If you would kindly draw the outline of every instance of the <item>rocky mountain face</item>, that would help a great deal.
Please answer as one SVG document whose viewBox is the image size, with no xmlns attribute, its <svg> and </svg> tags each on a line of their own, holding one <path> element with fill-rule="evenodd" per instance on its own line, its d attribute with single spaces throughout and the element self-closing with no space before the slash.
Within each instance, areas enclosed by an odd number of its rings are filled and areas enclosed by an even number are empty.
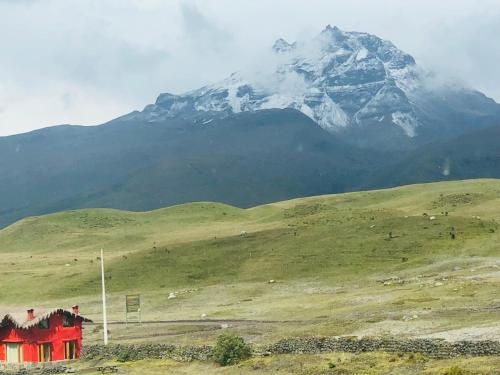
<svg viewBox="0 0 500 375">
<path fill-rule="evenodd" d="M 383 147 L 387 149 L 410 149 L 422 144 L 446 139 L 491 124 L 500 119 L 500 105 L 479 92 L 451 83 L 444 84 L 418 66 L 412 56 L 400 50 L 391 43 L 370 34 L 358 32 L 345 32 L 335 27 L 328 26 L 317 36 L 311 40 L 291 44 L 282 39 L 277 40 L 273 47 L 274 58 L 265 71 L 246 71 L 235 73 L 225 80 L 182 95 L 161 94 L 155 103 L 146 107 L 143 111 L 130 114 L 128 118 L 150 122 L 160 122 L 167 118 L 191 118 L 202 126 L 209 125 L 213 119 L 233 113 L 275 108 L 292 108 L 300 111 L 318 123 L 323 129 L 337 134 L 346 141 L 365 147 Z"/>
</svg>

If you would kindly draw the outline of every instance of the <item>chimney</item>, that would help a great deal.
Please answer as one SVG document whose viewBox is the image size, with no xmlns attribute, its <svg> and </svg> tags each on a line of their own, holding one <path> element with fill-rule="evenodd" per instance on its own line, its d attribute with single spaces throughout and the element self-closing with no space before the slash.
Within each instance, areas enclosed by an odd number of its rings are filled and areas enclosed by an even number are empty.
<svg viewBox="0 0 500 375">
<path fill-rule="evenodd" d="M 79 315 L 79 307 L 78 305 L 74 305 L 73 307 L 72 305 L 72 311 L 74 315 Z"/>
<path fill-rule="evenodd" d="M 34 319 L 34 309 L 31 309 L 27 310 L 27 320 L 30 321 Z"/>
</svg>

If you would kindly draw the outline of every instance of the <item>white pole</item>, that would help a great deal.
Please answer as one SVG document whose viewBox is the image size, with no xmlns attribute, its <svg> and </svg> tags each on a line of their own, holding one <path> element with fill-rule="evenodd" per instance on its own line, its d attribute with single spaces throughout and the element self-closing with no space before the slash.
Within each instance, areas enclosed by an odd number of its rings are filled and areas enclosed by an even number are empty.
<svg viewBox="0 0 500 375">
<path fill-rule="evenodd" d="M 106 299 L 105 285 L 104 266 L 104 262 L 103 249 L 101 248 L 101 268 L 102 290 L 102 299 L 103 319 L 104 341 L 104 345 L 108 345 L 108 327 L 107 320 Z"/>
</svg>

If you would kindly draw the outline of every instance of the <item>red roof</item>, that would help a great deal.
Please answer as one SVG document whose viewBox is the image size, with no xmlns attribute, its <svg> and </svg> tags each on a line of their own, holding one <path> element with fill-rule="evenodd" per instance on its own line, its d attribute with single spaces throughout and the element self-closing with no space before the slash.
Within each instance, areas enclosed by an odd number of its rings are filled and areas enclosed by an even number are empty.
<svg viewBox="0 0 500 375">
<path fill-rule="evenodd" d="M 3 313 L 4 312 L 0 311 L 0 327 L 5 326 L 10 324 L 15 326 L 17 328 L 24 329 L 28 329 L 38 325 L 42 321 L 56 314 L 67 314 L 80 319 L 85 322 L 91 322 L 91 320 L 84 317 L 78 314 L 74 314 L 72 311 L 61 308 L 54 308 L 52 309 L 46 309 L 34 310 L 33 319 L 29 320 L 28 317 L 27 310 L 12 311 Z"/>
</svg>

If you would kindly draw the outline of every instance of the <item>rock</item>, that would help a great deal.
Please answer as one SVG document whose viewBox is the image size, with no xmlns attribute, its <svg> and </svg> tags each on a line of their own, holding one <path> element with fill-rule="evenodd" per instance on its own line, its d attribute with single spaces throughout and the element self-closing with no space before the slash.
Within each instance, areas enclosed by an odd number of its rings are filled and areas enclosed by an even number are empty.
<svg viewBox="0 0 500 375">
<path fill-rule="evenodd" d="M 171 292 L 168 297 L 169 301 L 170 299 L 174 299 L 178 297 L 176 295 L 174 292 Z"/>
</svg>

